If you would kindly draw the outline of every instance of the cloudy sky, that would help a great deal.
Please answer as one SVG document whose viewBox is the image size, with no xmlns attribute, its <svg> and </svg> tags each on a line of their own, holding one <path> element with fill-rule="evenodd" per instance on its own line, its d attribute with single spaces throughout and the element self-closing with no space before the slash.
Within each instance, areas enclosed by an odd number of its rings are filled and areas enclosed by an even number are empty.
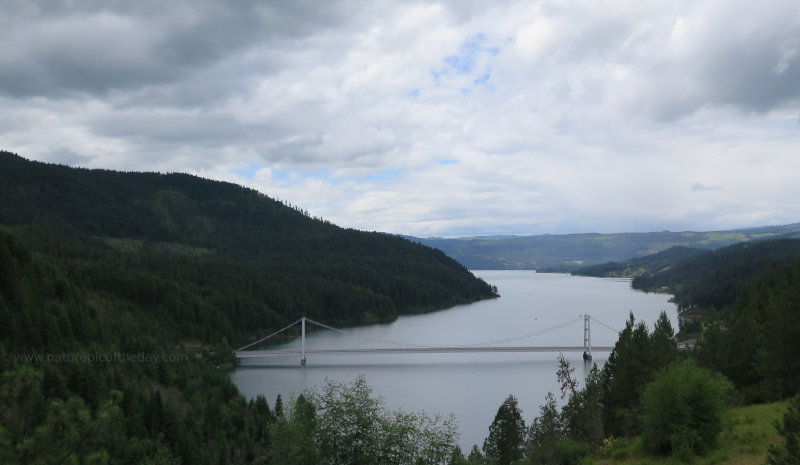
<svg viewBox="0 0 800 465">
<path fill-rule="evenodd" d="M 2 0 L 0 10 L 0 147 L 31 159 L 95 168 L 188 173 L 250 186 L 345 227 L 424 236 L 721 229 L 800 222 L 800 4 L 795 0 L 674 0 L 667 2 L 632 0 L 475 1 L 429 2 L 399 1 L 309 1 L 109 0 L 62 2 Z"/>
</svg>

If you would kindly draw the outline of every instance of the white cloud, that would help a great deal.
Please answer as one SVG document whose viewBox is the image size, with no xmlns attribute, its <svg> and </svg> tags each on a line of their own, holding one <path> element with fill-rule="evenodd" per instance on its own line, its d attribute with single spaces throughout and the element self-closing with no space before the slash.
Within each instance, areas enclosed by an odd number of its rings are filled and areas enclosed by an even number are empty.
<svg viewBox="0 0 800 465">
<path fill-rule="evenodd" d="M 417 235 L 512 234 L 679 229 L 714 229 L 799 221 L 800 209 L 793 200 L 800 192 L 792 175 L 800 171 L 797 106 L 800 101 L 800 10 L 793 1 L 679 1 L 661 5 L 621 0 L 601 3 L 579 0 L 524 2 L 385 2 L 364 4 L 304 2 L 272 3 L 207 1 L 108 3 L 102 8 L 45 8 L 28 1 L 0 8 L 0 40 L 13 46 L 0 49 L 0 147 L 36 159 L 126 170 L 185 171 L 248 185 L 345 226 Z"/>
</svg>

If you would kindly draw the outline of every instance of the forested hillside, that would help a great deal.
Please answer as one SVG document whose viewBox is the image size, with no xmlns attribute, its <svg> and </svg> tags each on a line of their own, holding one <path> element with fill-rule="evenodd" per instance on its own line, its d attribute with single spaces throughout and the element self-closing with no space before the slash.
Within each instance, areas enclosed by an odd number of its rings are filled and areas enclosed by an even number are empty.
<svg viewBox="0 0 800 465">
<path fill-rule="evenodd" d="M 707 251 L 686 259 L 679 258 L 670 266 L 656 271 L 643 273 L 633 279 L 632 286 L 637 289 L 648 291 L 667 289 L 673 295 L 680 311 L 709 308 L 722 310 L 733 304 L 742 290 L 746 285 L 768 273 L 791 264 L 800 258 L 800 239 L 780 239 L 739 244 L 714 251 Z"/>
<path fill-rule="evenodd" d="M 663 251 L 642 257 L 637 257 L 626 261 L 616 262 L 611 262 L 583 267 L 573 272 L 572 275 L 599 277 L 622 277 L 631 278 L 640 276 L 646 274 L 653 274 L 665 271 L 680 262 L 703 252 L 703 250 L 681 246 L 675 246 Z"/>
<path fill-rule="evenodd" d="M 717 250 L 691 252 L 674 250 L 644 258 L 592 267 L 586 270 L 606 273 L 639 268 L 639 274 L 631 281 L 634 288 L 646 291 L 663 291 L 672 294 L 681 314 L 681 327 L 684 337 L 697 338 L 697 358 L 705 365 L 721 372 L 730 378 L 748 401 L 778 400 L 800 392 L 800 368 L 795 357 L 800 339 L 800 261 L 800 239 L 777 239 L 742 243 Z"/>
<path fill-rule="evenodd" d="M 219 351 L 219 346 L 200 353 L 190 353 L 169 342 L 175 335 L 152 319 L 137 314 L 140 308 L 122 301 L 100 305 L 95 298 L 50 262 L 7 233 L 0 231 L 0 419 L 0 462 L 5 464 L 110 463 L 132 464 L 215 463 L 243 463 L 264 449 L 265 430 L 274 416 L 263 398 L 247 403 L 223 371 L 211 369 L 217 363 L 230 361 L 230 355 Z"/>
<path fill-rule="evenodd" d="M 800 366 L 795 355 L 800 348 L 800 248 L 800 239 L 782 239 L 739 244 L 715 251 L 702 253 L 678 263 L 660 272 L 643 274 L 632 281 L 633 287 L 644 290 L 665 289 L 674 295 L 680 311 L 691 317 L 684 319 L 684 330 L 693 333 L 698 340 L 697 358 L 704 364 L 721 372 L 732 380 L 747 401 L 779 400 L 800 392 Z"/>
<path fill-rule="evenodd" d="M 494 296 L 491 287 L 441 252 L 394 236 L 344 229 L 307 215 L 252 190 L 235 185 L 182 174 L 132 173 L 80 169 L 29 161 L 5 151 L 0 154 L 0 223 L 32 248 L 54 259 L 86 289 L 95 293 L 97 302 L 123 300 L 160 319 L 183 339 L 244 341 L 247 334 L 258 334 L 304 315 L 337 325 L 389 321 L 404 313 L 422 312 Z"/>
<path fill-rule="evenodd" d="M 496 296 L 492 287 L 437 250 L 390 235 L 342 229 L 242 187 L 181 174 L 130 173 L 77 169 L 28 161 L 7 151 L 0 154 L 0 463 L 179 464 L 297 463 L 297 443 L 308 439 L 298 427 L 309 415 L 322 421 L 347 421 L 359 411 L 341 410 L 335 397 L 329 415 L 299 401 L 289 412 L 278 399 L 272 406 L 262 397 L 247 401 L 231 382 L 224 368 L 234 364 L 232 348 L 303 315 L 338 325 L 389 321 L 404 313 L 422 312 Z M 369 420 L 383 428 L 369 451 L 371 457 L 385 457 L 378 440 L 407 444 L 399 463 L 415 463 L 418 457 L 440 457 L 454 448 L 454 425 L 425 417 L 373 410 Z M 352 395 L 348 385 L 328 389 L 328 396 Z M 332 450 L 302 449 L 310 457 L 330 457 Z M 330 444 L 345 444 L 348 439 L 331 429 Z M 365 387 L 360 401 L 376 403 Z"/>
</svg>

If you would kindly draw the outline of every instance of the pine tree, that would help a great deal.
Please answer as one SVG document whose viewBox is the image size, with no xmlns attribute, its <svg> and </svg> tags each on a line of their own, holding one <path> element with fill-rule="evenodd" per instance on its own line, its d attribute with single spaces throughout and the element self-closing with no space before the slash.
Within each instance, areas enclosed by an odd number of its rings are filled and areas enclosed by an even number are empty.
<svg viewBox="0 0 800 465">
<path fill-rule="evenodd" d="M 485 441 L 483 447 L 484 454 L 493 464 L 502 465 L 509 465 L 515 461 L 521 459 L 523 455 L 525 435 L 525 425 L 516 397 L 510 394 L 499 408 L 494 420 L 489 428 L 489 435 Z"/>
<path fill-rule="evenodd" d="M 667 366 L 675 360 L 678 354 L 677 347 L 674 336 L 674 330 L 665 312 L 662 311 L 654 326 L 653 331 L 650 336 L 650 342 L 651 362 L 655 371 Z"/>
<path fill-rule="evenodd" d="M 477 445 L 473 445 L 473 446 L 467 458 L 468 465 L 485 465 L 485 458 L 481 452 Z"/>
<path fill-rule="evenodd" d="M 558 455 L 557 444 L 564 436 L 564 427 L 561 416 L 559 414 L 555 398 L 552 392 L 548 392 L 544 405 L 540 406 L 540 413 L 538 417 L 534 419 L 529 429 L 526 443 L 527 455 L 533 463 L 544 464 L 554 464 L 558 462 Z"/>
</svg>

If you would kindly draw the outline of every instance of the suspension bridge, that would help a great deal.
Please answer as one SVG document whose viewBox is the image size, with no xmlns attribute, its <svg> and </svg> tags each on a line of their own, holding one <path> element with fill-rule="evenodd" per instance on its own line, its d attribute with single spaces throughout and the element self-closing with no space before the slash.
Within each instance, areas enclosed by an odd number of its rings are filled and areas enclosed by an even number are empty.
<svg viewBox="0 0 800 465">
<path fill-rule="evenodd" d="M 299 355 L 301 365 L 305 365 L 309 354 L 339 355 L 354 354 L 396 354 L 419 353 L 437 354 L 450 353 L 493 353 L 514 352 L 518 353 L 533 352 L 583 352 L 583 360 L 592 360 L 592 351 L 610 352 L 614 347 L 593 347 L 591 343 L 591 322 L 593 321 L 615 333 L 619 331 L 586 314 L 560 324 L 534 332 L 504 339 L 465 345 L 447 345 L 443 346 L 412 344 L 355 335 L 356 338 L 387 345 L 391 347 L 343 348 L 306 348 L 306 329 L 307 323 L 332 331 L 345 334 L 345 331 L 304 317 L 265 337 L 239 348 L 235 352 L 236 358 L 256 358 L 279 355 Z M 570 326 L 583 320 L 583 346 L 550 346 L 508 345 Z M 247 350 L 288 331 L 298 324 L 301 329 L 300 337 L 301 341 L 300 348 L 280 348 L 260 350 Z"/>
</svg>

